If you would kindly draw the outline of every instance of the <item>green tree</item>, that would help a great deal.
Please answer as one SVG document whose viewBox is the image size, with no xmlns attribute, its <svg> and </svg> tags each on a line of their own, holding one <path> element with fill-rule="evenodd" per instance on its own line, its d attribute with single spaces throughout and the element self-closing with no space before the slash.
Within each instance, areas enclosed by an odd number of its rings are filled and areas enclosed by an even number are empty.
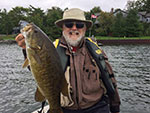
<svg viewBox="0 0 150 113">
<path fill-rule="evenodd" d="M 136 2 L 134 1 L 129 0 L 129 2 L 128 0 L 126 6 L 127 10 L 129 10 L 137 8 L 136 6 Z"/>
<path fill-rule="evenodd" d="M 144 10 L 148 13 L 150 13 L 150 0 L 146 0 L 144 1 L 143 10 Z"/>
<path fill-rule="evenodd" d="M 97 34 L 96 30 L 98 26 L 96 26 L 100 23 L 99 22 L 97 19 L 99 16 L 101 12 L 102 11 L 100 7 L 95 7 L 91 9 L 89 14 L 90 14 L 89 18 L 90 16 L 89 20 L 90 18 L 93 22 L 93 26 L 89 33 L 91 34 L 89 35 L 97 35 Z M 96 18 L 92 18 L 91 15 L 94 15 L 98 17 Z M 96 22 L 97 22 L 97 23 L 96 24 Z"/>
<path fill-rule="evenodd" d="M 148 27 L 147 27 L 145 35 L 148 36 L 150 36 L 150 24 L 148 24 Z"/>
<path fill-rule="evenodd" d="M 85 16 L 87 20 L 91 20 L 91 14 L 88 10 L 86 13 L 85 11 Z M 91 28 L 87 30 L 86 34 L 87 38 L 90 34 L 91 36 L 90 32 L 91 34 Z"/>
<path fill-rule="evenodd" d="M 122 13 L 118 13 L 114 18 L 114 21 L 112 27 L 112 35 L 115 36 L 122 37 L 126 35 L 125 32 L 125 16 L 124 18 Z"/>
<path fill-rule="evenodd" d="M 56 38 L 60 37 L 61 35 L 61 29 L 59 28 L 54 24 L 56 20 L 61 19 L 63 14 L 63 12 L 60 8 L 56 7 L 52 7 L 52 9 L 48 9 L 46 13 L 46 15 L 44 21 L 44 29 L 47 34 L 51 37 L 55 39 Z"/>
<path fill-rule="evenodd" d="M 145 12 L 150 13 L 150 0 L 141 0 L 131 1 L 131 0 L 127 2 L 126 6 L 128 10 L 133 9 L 135 9 L 139 11 L 147 11 Z"/>
<path fill-rule="evenodd" d="M 93 8 L 90 10 L 91 15 L 92 14 L 99 13 L 102 11 L 100 7 L 98 6 Z"/>
<path fill-rule="evenodd" d="M 44 10 L 43 10 L 40 8 L 36 8 L 31 5 L 30 4 L 28 15 L 28 21 L 32 22 L 42 29 L 43 31 L 44 28 L 43 23 L 45 15 Z"/>
<path fill-rule="evenodd" d="M 13 28 L 14 27 L 18 26 L 19 21 L 22 20 L 27 20 L 28 14 L 28 10 L 29 12 L 28 8 L 18 7 L 18 6 L 14 8 L 11 8 L 13 9 L 8 12 L 8 16 L 10 17 L 11 21 L 11 23 L 13 24 Z"/>
<path fill-rule="evenodd" d="M 144 28 L 143 32 L 144 36 L 150 36 L 150 23 L 143 23 L 143 28 Z"/>
<path fill-rule="evenodd" d="M 100 14 L 100 15 L 97 19 L 99 23 L 99 27 L 95 29 L 96 35 L 107 36 L 111 36 L 112 34 L 112 26 L 114 17 L 111 13 L 105 12 L 102 11 Z"/>
<path fill-rule="evenodd" d="M 12 31 L 12 25 L 9 15 L 8 17 L 8 13 L 6 9 L 5 9 L 1 11 L 0 12 L 0 33 L 3 34 L 7 34 L 7 35 L 11 33 Z"/>
<path fill-rule="evenodd" d="M 146 14 L 150 13 L 150 0 L 138 0 L 134 1 L 129 1 L 127 4 L 127 8 L 128 10 L 133 9 L 139 11 L 137 12 L 142 12 Z M 149 23 L 141 22 L 143 26 L 144 31 L 143 29 L 142 32 L 143 35 L 148 35 L 149 33 Z"/>
<path fill-rule="evenodd" d="M 132 37 L 135 36 L 140 36 L 142 33 L 143 27 L 139 20 L 139 18 L 137 14 L 137 10 L 133 9 L 131 9 L 128 14 L 126 18 L 126 28 L 125 26 L 126 30 L 126 36 Z"/>
</svg>

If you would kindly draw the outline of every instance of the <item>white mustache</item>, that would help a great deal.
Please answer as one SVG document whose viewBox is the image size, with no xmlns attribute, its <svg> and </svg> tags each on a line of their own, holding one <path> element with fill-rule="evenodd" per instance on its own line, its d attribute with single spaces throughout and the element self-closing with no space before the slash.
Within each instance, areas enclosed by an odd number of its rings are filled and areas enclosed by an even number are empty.
<svg viewBox="0 0 150 113">
<path fill-rule="evenodd" d="M 71 30 L 69 33 L 71 36 L 72 34 L 79 35 L 80 34 L 79 31 L 75 31 Z"/>
</svg>

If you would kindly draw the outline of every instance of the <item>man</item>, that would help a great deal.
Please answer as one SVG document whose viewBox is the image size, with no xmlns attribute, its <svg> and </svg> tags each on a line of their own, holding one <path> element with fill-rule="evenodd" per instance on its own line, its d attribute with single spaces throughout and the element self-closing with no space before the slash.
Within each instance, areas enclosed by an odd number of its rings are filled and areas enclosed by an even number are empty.
<svg viewBox="0 0 150 113">
<path fill-rule="evenodd" d="M 64 104 L 65 99 L 61 98 L 62 103 L 61 101 L 62 108 L 64 113 L 115 113 L 119 113 L 120 109 L 120 100 L 117 89 L 116 81 L 111 67 L 109 63 L 108 64 L 108 59 L 103 51 L 102 52 L 105 58 L 105 61 L 108 72 L 111 78 L 113 84 L 115 88 L 115 94 L 108 97 L 107 92 L 107 90 L 104 85 L 102 80 L 100 79 L 102 75 L 103 76 L 100 70 L 92 56 L 87 47 L 86 42 L 85 34 L 86 30 L 92 27 L 92 21 L 88 20 L 85 19 L 84 12 L 81 10 L 77 8 L 73 8 L 69 10 L 64 11 L 63 18 L 55 22 L 57 26 L 62 28 L 62 33 L 63 35 L 59 40 L 55 41 L 55 47 L 57 48 L 61 48 L 58 52 L 59 53 L 61 57 L 65 55 L 68 59 L 65 68 L 63 69 L 69 74 L 64 75 L 69 77 L 68 82 L 70 85 L 71 90 L 70 93 L 71 97 L 70 102 Z M 25 43 L 24 38 L 20 33 L 16 38 L 18 45 L 24 49 L 25 49 Z M 63 49 L 64 50 L 65 50 L 63 53 L 59 51 Z M 64 62 L 62 58 L 62 63 Z"/>
</svg>

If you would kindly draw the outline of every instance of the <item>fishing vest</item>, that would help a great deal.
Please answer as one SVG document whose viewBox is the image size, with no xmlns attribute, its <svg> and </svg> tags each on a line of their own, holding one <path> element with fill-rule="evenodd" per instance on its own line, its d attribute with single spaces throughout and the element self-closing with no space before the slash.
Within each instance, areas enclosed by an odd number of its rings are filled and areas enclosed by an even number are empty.
<svg viewBox="0 0 150 113">
<path fill-rule="evenodd" d="M 89 52 L 93 58 L 96 62 L 98 66 L 101 73 L 101 77 L 100 78 L 103 82 L 107 90 L 107 94 L 110 95 L 110 96 L 115 94 L 115 89 L 111 80 L 111 77 L 108 72 L 105 61 L 104 56 L 102 53 L 102 51 L 100 47 L 98 46 L 96 42 L 95 42 L 90 38 L 86 38 L 86 42 L 85 42 L 87 49 L 88 47 Z M 65 52 L 66 51 L 65 48 L 64 48 L 60 46 L 59 47 L 60 41 L 61 40 L 57 39 L 55 41 L 55 47 L 60 57 L 63 69 L 64 73 L 65 72 L 68 65 L 69 56 L 66 55 Z"/>
</svg>

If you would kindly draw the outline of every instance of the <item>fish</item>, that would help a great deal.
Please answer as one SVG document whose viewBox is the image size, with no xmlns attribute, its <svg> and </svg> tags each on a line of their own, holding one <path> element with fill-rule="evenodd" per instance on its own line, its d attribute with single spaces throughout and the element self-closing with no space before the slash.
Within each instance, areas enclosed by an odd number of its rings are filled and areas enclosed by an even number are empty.
<svg viewBox="0 0 150 113">
<path fill-rule="evenodd" d="M 59 54 L 58 54 L 56 49 L 52 42 L 48 37 L 39 27 L 32 23 L 28 23 L 21 31 L 22 34 L 25 38 L 26 48 L 27 56 L 27 60 L 26 58 L 24 65 L 23 63 L 23 68 L 27 67 L 29 64 L 31 71 L 31 72 L 34 77 L 33 77 L 36 82 L 37 86 L 36 97 L 35 95 L 35 100 L 42 102 L 42 101 L 47 100 L 50 108 L 49 113 L 63 113 L 60 103 L 60 93 L 61 93 L 66 96 L 68 96 L 68 91 L 67 89 L 68 85 L 65 78 L 61 63 Z"/>
</svg>

